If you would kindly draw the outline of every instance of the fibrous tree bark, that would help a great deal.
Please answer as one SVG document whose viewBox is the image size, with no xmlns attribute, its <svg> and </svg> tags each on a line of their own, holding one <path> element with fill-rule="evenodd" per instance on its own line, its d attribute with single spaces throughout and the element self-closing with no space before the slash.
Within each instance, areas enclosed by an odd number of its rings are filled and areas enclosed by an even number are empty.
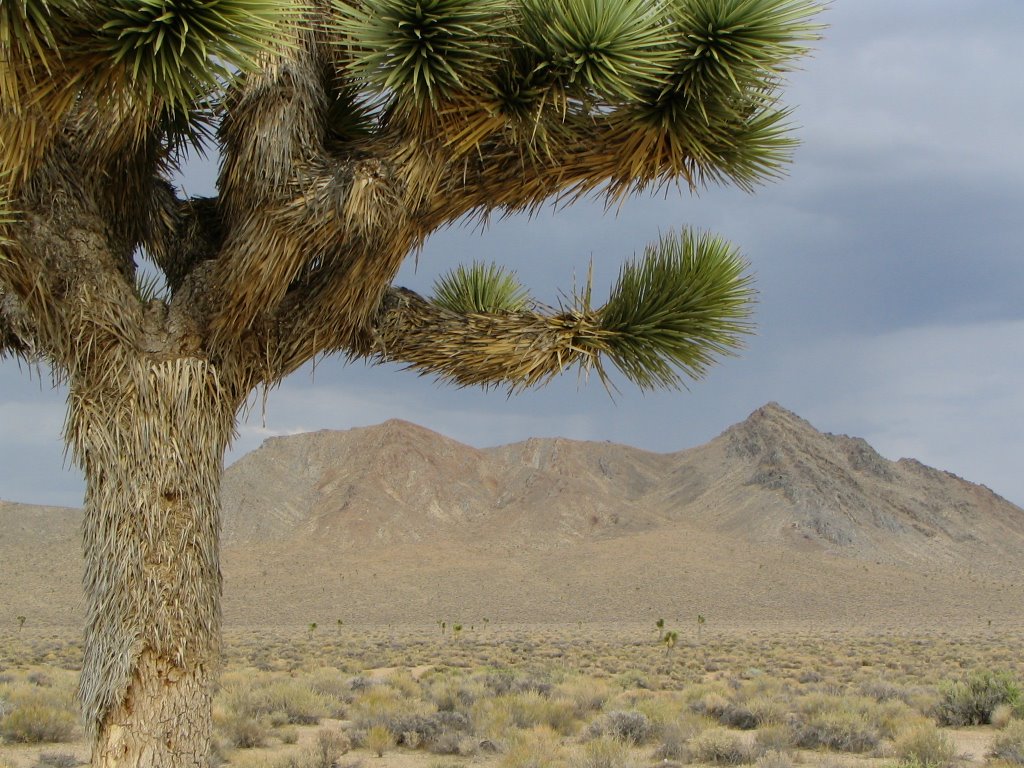
<svg viewBox="0 0 1024 768">
<path fill-rule="evenodd" d="M 777 98 L 780 74 L 817 33 L 809 0 L 45 0 L 1 0 L 0 19 L 0 354 L 46 364 L 68 388 L 67 446 L 87 481 L 84 536 L 88 617 L 81 696 L 98 766 L 206 766 L 211 740 L 210 698 L 220 645 L 219 497 L 223 455 L 253 389 L 274 384 L 317 355 L 336 354 L 400 362 L 457 384 L 520 388 L 541 384 L 571 365 L 595 370 L 608 383 L 607 362 L 640 387 L 674 386 L 732 351 L 749 328 L 750 282 L 736 249 L 716 237 L 687 232 L 665 237 L 623 270 L 606 306 L 592 308 L 587 289 L 556 310 L 536 305 L 495 271 L 473 270 L 449 277 L 433 300 L 390 285 L 401 263 L 432 231 L 468 218 L 535 209 L 547 201 L 603 192 L 611 199 L 668 183 L 733 182 L 745 188 L 776 174 L 792 143 Z M 170 182 L 186 147 L 213 141 L 221 164 L 216 198 L 187 198 Z M 163 288 L 154 292 L 139 279 L 141 263 L 158 272 Z"/>
</svg>

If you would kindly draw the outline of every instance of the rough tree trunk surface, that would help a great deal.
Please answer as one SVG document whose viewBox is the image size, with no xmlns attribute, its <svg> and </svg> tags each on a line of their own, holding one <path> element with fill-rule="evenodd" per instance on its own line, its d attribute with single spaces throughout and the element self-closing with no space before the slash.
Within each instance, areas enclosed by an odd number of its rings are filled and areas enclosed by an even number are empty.
<svg viewBox="0 0 1024 768">
<path fill-rule="evenodd" d="M 217 372 L 203 360 L 186 358 L 154 361 L 142 356 L 125 364 L 120 376 L 82 387 L 72 380 L 67 435 L 87 478 L 85 539 L 88 624 L 81 687 L 84 715 L 95 736 L 92 764 L 98 768 L 208 766 L 211 734 L 211 690 L 220 643 L 219 488 L 223 453 L 232 431 L 235 407 L 221 388 Z"/>
</svg>

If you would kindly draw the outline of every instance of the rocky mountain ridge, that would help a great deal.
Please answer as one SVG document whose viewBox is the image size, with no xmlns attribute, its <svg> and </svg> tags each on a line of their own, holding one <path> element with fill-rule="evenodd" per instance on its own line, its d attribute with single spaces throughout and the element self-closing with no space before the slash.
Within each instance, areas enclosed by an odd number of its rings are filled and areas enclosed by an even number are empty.
<svg viewBox="0 0 1024 768">
<path fill-rule="evenodd" d="M 604 442 L 539 439 L 479 450 L 400 420 L 341 432 L 325 431 L 271 439 L 226 470 L 223 496 L 225 613 L 228 624 L 293 624 L 346 622 L 431 623 L 441 616 L 489 616 L 493 621 L 624 622 L 700 612 L 721 623 L 882 626 L 921 622 L 934 626 L 990 621 L 1024 624 L 1024 511 L 985 488 L 909 459 L 889 462 L 859 438 L 820 433 L 804 420 L 772 402 L 705 445 L 664 455 Z M 9 612 L 56 625 L 81 620 L 79 512 L 0 503 L 0 591 L 10 599 Z"/>
</svg>

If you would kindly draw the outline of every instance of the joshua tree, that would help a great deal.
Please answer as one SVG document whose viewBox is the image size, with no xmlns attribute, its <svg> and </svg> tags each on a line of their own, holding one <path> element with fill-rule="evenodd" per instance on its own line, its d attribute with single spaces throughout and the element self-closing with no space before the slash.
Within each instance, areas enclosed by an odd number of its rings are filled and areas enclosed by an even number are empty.
<svg viewBox="0 0 1024 768">
<path fill-rule="evenodd" d="M 17 615 L 16 619 L 18 623 L 19 633 L 24 626 L 27 618 L 27 617 L 23 615 Z"/>
<path fill-rule="evenodd" d="M 662 638 L 662 641 L 666 648 L 666 655 L 668 655 L 678 642 L 678 634 L 675 630 L 670 630 L 665 632 Z"/>
<path fill-rule="evenodd" d="M 736 347 L 749 326 L 750 283 L 736 249 L 715 236 L 686 232 L 665 237 L 622 272 L 605 306 L 593 308 L 586 288 L 554 310 L 534 305 L 508 275 L 490 267 L 451 274 L 433 300 L 390 286 L 401 262 L 434 230 L 467 219 L 536 209 L 547 201 L 602 194 L 608 201 L 669 184 L 734 183 L 747 190 L 780 172 L 792 144 L 778 97 L 781 75 L 815 35 L 815 0 L 0 0 L 0 354 L 46 364 L 69 391 L 64 440 L 86 479 L 84 540 L 88 610 L 81 698 L 94 746 L 93 765 L 206 766 L 209 748 L 211 679 L 220 645 L 219 493 L 224 451 L 253 389 L 272 385 L 322 353 L 399 362 L 458 385 L 529 388 L 575 365 L 606 377 L 606 361 L 641 388 L 676 386 Z M 170 181 L 187 149 L 214 148 L 220 160 L 217 197 L 188 199 Z M 144 278 L 143 262 L 159 273 L 159 286 Z"/>
</svg>

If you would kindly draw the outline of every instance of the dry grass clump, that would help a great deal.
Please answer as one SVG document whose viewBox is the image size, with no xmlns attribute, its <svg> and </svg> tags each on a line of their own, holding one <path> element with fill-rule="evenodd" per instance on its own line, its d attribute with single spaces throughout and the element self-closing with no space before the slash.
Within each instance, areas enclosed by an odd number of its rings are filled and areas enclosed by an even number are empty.
<svg viewBox="0 0 1024 768">
<path fill-rule="evenodd" d="M 573 702 L 566 699 L 552 699 L 536 691 L 527 691 L 522 693 L 506 694 L 478 702 L 473 711 L 473 721 L 485 724 L 485 730 L 488 735 L 502 737 L 501 728 L 530 729 L 539 726 L 544 726 L 562 735 L 573 735 L 578 725 Z"/>
<path fill-rule="evenodd" d="M 714 727 L 701 732 L 690 741 L 689 748 L 689 754 L 693 762 L 707 763 L 717 765 L 736 765 L 755 762 L 756 755 L 739 734 L 721 727 Z"/>
<path fill-rule="evenodd" d="M 566 756 L 561 744 L 559 735 L 548 726 L 538 726 L 528 730 L 516 732 L 510 740 L 508 748 L 499 761 L 499 768 L 560 768 L 566 764 Z"/>
<path fill-rule="evenodd" d="M 990 718 L 990 724 L 997 729 L 1005 728 L 1014 719 L 1015 715 L 1014 707 L 1008 704 L 1001 704 L 993 708 Z"/>
<path fill-rule="evenodd" d="M 793 768 L 794 762 L 792 758 L 787 752 L 775 750 L 768 750 L 759 756 L 755 763 L 755 768 Z"/>
<path fill-rule="evenodd" d="M 580 748 L 570 757 L 569 764 L 571 768 L 640 768 L 640 760 L 632 746 L 612 736 L 605 735 L 582 744 Z"/>
<path fill-rule="evenodd" d="M 573 703 L 576 717 L 582 719 L 591 713 L 600 711 L 612 696 L 614 691 L 610 683 L 604 679 L 577 675 L 563 681 L 557 685 L 553 693 L 556 697 L 569 700 Z"/>
<path fill-rule="evenodd" d="M 388 727 L 381 725 L 373 725 L 366 733 L 362 743 L 363 746 L 378 757 L 382 757 L 386 751 L 392 748 L 395 744 L 396 738 Z"/>
<path fill-rule="evenodd" d="M 1011 720 L 995 737 L 987 757 L 1014 765 L 1024 765 L 1024 720 Z"/>
<path fill-rule="evenodd" d="M 949 768 L 957 763 L 955 746 L 948 735 L 940 731 L 931 723 L 923 723 L 907 730 L 897 736 L 894 745 L 895 756 L 902 764 L 930 768 Z"/>
</svg>

